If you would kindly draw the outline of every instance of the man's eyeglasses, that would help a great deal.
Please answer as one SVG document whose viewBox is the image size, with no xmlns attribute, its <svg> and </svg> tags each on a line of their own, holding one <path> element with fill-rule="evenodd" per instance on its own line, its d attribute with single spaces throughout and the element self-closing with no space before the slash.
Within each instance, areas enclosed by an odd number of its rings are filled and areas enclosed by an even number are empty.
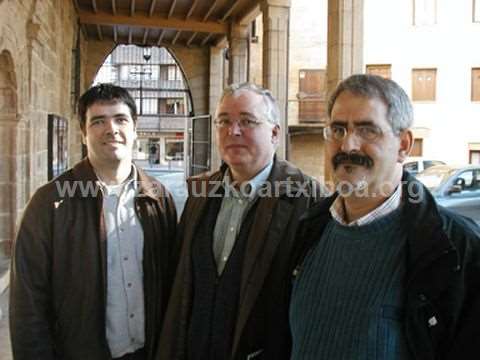
<svg viewBox="0 0 480 360">
<path fill-rule="evenodd" d="M 381 128 L 375 125 L 359 125 L 353 127 L 353 134 L 359 138 L 368 142 L 373 142 L 382 136 L 384 133 Z M 335 141 L 339 142 L 345 139 L 349 131 L 347 127 L 339 125 L 331 125 L 323 128 L 323 135 L 326 141 Z"/>
<path fill-rule="evenodd" d="M 254 128 L 265 122 L 249 117 L 241 117 L 237 120 L 233 120 L 229 118 L 225 117 L 221 117 L 214 120 L 214 123 L 217 128 L 229 128 L 236 122 L 241 129 L 249 129 Z"/>
</svg>

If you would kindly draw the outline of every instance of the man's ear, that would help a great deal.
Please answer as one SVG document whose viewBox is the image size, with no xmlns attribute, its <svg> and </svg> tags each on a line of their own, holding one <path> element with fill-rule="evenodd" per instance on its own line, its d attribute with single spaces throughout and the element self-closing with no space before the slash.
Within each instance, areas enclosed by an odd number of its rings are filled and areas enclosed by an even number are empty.
<svg viewBox="0 0 480 360">
<path fill-rule="evenodd" d="M 281 130 L 279 125 L 277 124 L 273 126 L 272 131 L 272 143 L 277 145 L 280 139 L 280 134 Z"/>
<path fill-rule="evenodd" d="M 81 129 L 81 140 L 82 144 L 86 146 L 87 145 L 86 142 L 86 138 L 85 129 Z"/>
<path fill-rule="evenodd" d="M 399 136 L 400 140 L 400 144 L 398 156 L 398 161 L 399 163 L 403 163 L 410 153 L 413 146 L 414 140 L 412 131 L 410 129 L 406 129 L 401 132 Z"/>
</svg>

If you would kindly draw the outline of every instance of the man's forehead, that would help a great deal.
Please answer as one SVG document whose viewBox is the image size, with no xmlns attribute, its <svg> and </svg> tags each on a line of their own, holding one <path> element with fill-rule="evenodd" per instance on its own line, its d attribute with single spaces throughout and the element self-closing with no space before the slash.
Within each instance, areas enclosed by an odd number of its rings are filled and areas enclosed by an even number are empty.
<svg viewBox="0 0 480 360">
<path fill-rule="evenodd" d="M 131 111 L 127 104 L 121 101 L 115 100 L 107 101 L 103 100 L 101 101 L 97 101 L 90 105 L 87 109 L 87 115 L 92 113 L 93 112 L 97 113 L 98 112 L 108 112 L 114 109 L 111 108 L 114 106 L 117 113 L 119 109 L 121 113 L 124 113 L 128 115 L 131 115 Z"/>
<path fill-rule="evenodd" d="M 227 113 L 236 111 L 247 112 L 254 114 L 259 112 L 263 112 L 265 105 L 263 101 L 263 97 L 261 95 L 249 90 L 240 90 L 234 93 L 224 96 L 217 109 L 217 114 L 222 113 Z"/>
</svg>

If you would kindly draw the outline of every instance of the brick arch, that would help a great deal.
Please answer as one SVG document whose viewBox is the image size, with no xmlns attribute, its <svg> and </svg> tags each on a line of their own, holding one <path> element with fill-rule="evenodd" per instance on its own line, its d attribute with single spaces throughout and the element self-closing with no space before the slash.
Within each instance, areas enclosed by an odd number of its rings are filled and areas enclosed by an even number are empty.
<svg viewBox="0 0 480 360">
<path fill-rule="evenodd" d="M 11 245 L 14 237 L 14 233 L 17 209 L 16 182 L 17 176 L 21 176 L 26 174 L 17 173 L 17 159 L 22 155 L 17 153 L 18 133 L 18 116 L 17 87 L 13 59 L 9 51 L 3 50 L 0 54 L 0 169 L 0 267 L 5 265 L 6 261 L 10 255 Z"/>
</svg>

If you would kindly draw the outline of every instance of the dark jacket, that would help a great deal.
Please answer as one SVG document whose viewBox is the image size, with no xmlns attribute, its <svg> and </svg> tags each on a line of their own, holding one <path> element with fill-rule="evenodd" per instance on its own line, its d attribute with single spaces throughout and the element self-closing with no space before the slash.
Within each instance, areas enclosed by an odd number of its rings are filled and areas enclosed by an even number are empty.
<svg viewBox="0 0 480 360">
<path fill-rule="evenodd" d="M 106 304 L 106 235 L 102 212 L 103 198 L 97 183 L 97 178 L 88 160 L 83 160 L 73 168 L 39 189 L 31 199 L 24 213 L 16 241 L 12 265 L 10 297 L 10 327 L 14 360 L 51 360 L 55 359 L 104 360 L 111 357 L 106 338 L 105 314 Z M 135 199 L 135 210 L 144 231 L 144 253 L 143 257 L 146 332 L 146 349 L 150 357 L 154 353 L 169 293 L 175 265 L 174 242 L 177 221 L 174 204 L 170 195 L 163 186 L 138 169 L 139 194 Z M 70 186 L 71 194 L 65 190 Z"/>
<path fill-rule="evenodd" d="M 480 352 L 480 229 L 473 221 L 453 213 L 437 205 L 434 199 L 427 189 L 412 177 L 405 173 L 402 182 L 403 186 L 402 205 L 402 222 L 408 227 L 407 252 L 406 298 L 401 316 L 409 349 L 413 360 L 459 360 L 476 358 Z M 302 270 L 301 264 L 306 254 L 320 239 L 326 225 L 331 219 L 329 209 L 336 197 L 336 194 L 308 211 L 302 219 L 296 258 L 295 276 Z"/>
<path fill-rule="evenodd" d="M 259 197 L 251 230 L 248 236 L 242 270 L 239 301 L 230 359 L 246 360 L 249 355 L 257 353 L 256 357 L 250 356 L 251 360 L 268 359 L 289 359 L 291 342 L 288 324 L 288 298 L 290 283 L 289 271 L 290 257 L 300 216 L 320 195 L 320 185 L 287 162 L 275 159 L 268 182 L 273 185 L 290 179 L 290 187 L 285 183 L 279 187 L 279 196 Z M 190 179 L 188 184 L 190 193 L 182 217 L 180 230 L 183 243 L 180 260 L 162 332 L 157 358 L 162 360 L 187 359 L 187 337 L 193 293 L 192 288 L 192 244 L 196 239 L 197 226 L 202 226 L 209 195 L 216 193 L 226 168 L 224 166 L 219 172 Z M 297 193 L 298 197 L 290 196 Z"/>
</svg>

